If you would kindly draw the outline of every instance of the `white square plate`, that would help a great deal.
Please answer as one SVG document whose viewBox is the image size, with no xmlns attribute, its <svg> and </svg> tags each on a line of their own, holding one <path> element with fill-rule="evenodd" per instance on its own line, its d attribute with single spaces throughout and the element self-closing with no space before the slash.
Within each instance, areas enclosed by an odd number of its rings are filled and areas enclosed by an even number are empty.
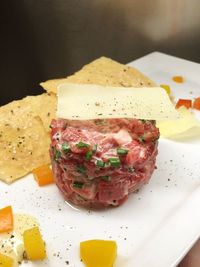
<svg viewBox="0 0 200 267">
<path fill-rule="evenodd" d="M 22 179 L 9 186 L 0 182 L 0 200 L 1 206 L 12 205 L 15 213 L 27 213 L 36 217 L 39 222 L 47 248 L 48 260 L 40 263 L 25 263 L 20 266 L 57 267 L 79 267 L 83 266 L 79 258 L 79 243 L 84 240 L 93 239 L 109 239 L 116 240 L 118 245 L 118 256 L 114 267 L 169 267 L 177 264 L 200 235 L 200 214 L 199 210 L 200 202 L 200 139 L 193 142 L 178 142 L 161 139 L 159 146 L 159 154 L 157 160 L 157 169 L 154 173 L 149 184 L 143 187 L 138 193 L 132 194 L 127 202 L 122 207 L 98 211 L 76 210 L 65 204 L 55 185 L 50 185 L 42 188 L 38 187 L 32 176 Z M 174 97 L 191 98 L 200 95 L 200 64 L 191 62 L 155 52 L 128 64 L 136 67 L 149 76 L 159 84 L 170 84 Z M 181 75 L 186 79 L 184 84 L 175 84 L 171 78 L 175 75 Z"/>
</svg>

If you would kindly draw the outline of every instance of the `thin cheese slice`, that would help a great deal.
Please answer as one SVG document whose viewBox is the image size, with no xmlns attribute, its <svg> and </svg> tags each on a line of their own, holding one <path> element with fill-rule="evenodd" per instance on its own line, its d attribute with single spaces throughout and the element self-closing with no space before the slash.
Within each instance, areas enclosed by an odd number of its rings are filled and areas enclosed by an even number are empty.
<svg viewBox="0 0 200 267">
<path fill-rule="evenodd" d="M 174 108 L 165 90 L 159 87 L 145 88 L 137 88 L 129 87 L 125 88 L 121 87 L 107 87 L 96 85 L 65 84 L 64 84 L 59 86 L 58 91 L 58 106 L 57 117 L 61 118 L 79 120 L 84 120 L 102 118 L 134 118 L 141 119 L 158 120 L 172 118 L 174 119 L 178 117 L 178 113 Z"/>
</svg>

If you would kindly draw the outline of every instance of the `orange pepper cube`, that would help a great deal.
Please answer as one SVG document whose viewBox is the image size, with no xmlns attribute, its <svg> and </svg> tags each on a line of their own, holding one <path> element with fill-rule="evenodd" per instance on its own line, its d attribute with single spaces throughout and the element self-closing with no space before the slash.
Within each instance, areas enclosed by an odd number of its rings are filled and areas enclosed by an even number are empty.
<svg viewBox="0 0 200 267">
<path fill-rule="evenodd" d="M 200 97 L 199 97 L 195 99 L 193 103 L 193 108 L 199 110 L 200 110 Z"/>
<path fill-rule="evenodd" d="M 183 83 L 184 82 L 184 78 L 181 76 L 173 76 L 172 79 L 174 82 L 179 83 Z"/>
<path fill-rule="evenodd" d="M 52 170 L 49 165 L 43 165 L 37 168 L 32 171 L 35 181 L 36 180 L 39 185 L 39 186 L 43 186 L 49 184 L 54 183 L 54 179 L 53 175 Z"/>
<path fill-rule="evenodd" d="M 12 207 L 10 206 L 8 206 L 2 209 L 0 209 L 0 233 L 7 232 L 13 230 L 13 218 Z"/>
<path fill-rule="evenodd" d="M 6 255 L 0 253 L 0 266 L 5 267 L 13 267 L 14 263 L 14 262 L 13 258 L 10 257 Z"/>
<path fill-rule="evenodd" d="M 192 107 L 192 101 L 188 99 L 179 99 L 177 103 L 176 104 L 176 109 L 177 109 L 182 106 L 184 106 L 188 109 Z"/>
</svg>

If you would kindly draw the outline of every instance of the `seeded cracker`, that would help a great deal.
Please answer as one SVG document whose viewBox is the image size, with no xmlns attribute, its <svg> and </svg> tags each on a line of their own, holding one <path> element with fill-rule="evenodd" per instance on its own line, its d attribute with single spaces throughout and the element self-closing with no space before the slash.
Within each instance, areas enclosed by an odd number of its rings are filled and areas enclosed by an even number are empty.
<svg viewBox="0 0 200 267">
<path fill-rule="evenodd" d="M 84 66 L 81 70 L 77 72 L 73 75 L 66 78 L 50 80 L 39 84 L 48 92 L 52 92 L 56 94 L 57 92 L 57 86 L 64 83 L 71 83 L 90 84 L 94 84 L 106 86 L 130 87 L 152 87 L 157 85 L 142 73 L 136 69 L 119 63 L 106 57 L 102 57 Z"/>
<path fill-rule="evenodd" d="M 10 183 L 32 171 L 35 168 L 39 166 L 50 162 L 49 153 L 48 151 L 50 143 L 49 134 L 49 126 L 50 122 L 55 115 L 56 97 L 52 95 L 43 94 L 38 96 L 30 96 L 18 101 L 14 101 L 0 108 L 0 180 Z"/>
</svg>

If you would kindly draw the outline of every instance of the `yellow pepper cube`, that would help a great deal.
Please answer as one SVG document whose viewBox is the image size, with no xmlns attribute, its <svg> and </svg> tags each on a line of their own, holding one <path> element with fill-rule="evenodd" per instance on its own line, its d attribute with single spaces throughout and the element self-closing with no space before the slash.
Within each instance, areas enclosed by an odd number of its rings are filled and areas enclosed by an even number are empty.
<svg viewBox="0 0 200 267">
<path fill-rule="evenodd" d="M 105 240 L 89 240 L 80 243 L 80 256 L 86 267 L 112 267 L 117 255 L 117 245 L 115 241 Z"/>
<path fill-rule="evenodd" d="M 165 90 L 169 96 L 171 94 L 171 90 L 169 85 L 165 85 L 163 84 L 159 86 L 162 87 L 164 90 L 165 88 Z"/>
<path fill-rule="evenodd" d="M 0 253 L 0 266 L 5 267 L 13 267 L 14 263 L 14 262 L 13 258 L 10 257 Z"/>
<path fill-rule="evenodd" d="M 33 261 L 36 260 L 42 260 L 46 258 L 46 256 L 45 245 L 41 235 L 40 231 L 38 227 L 34 227 L 25 231 L 23 235 L 24 245 L 27 256 L 28 259 Z"/>
</svg>

